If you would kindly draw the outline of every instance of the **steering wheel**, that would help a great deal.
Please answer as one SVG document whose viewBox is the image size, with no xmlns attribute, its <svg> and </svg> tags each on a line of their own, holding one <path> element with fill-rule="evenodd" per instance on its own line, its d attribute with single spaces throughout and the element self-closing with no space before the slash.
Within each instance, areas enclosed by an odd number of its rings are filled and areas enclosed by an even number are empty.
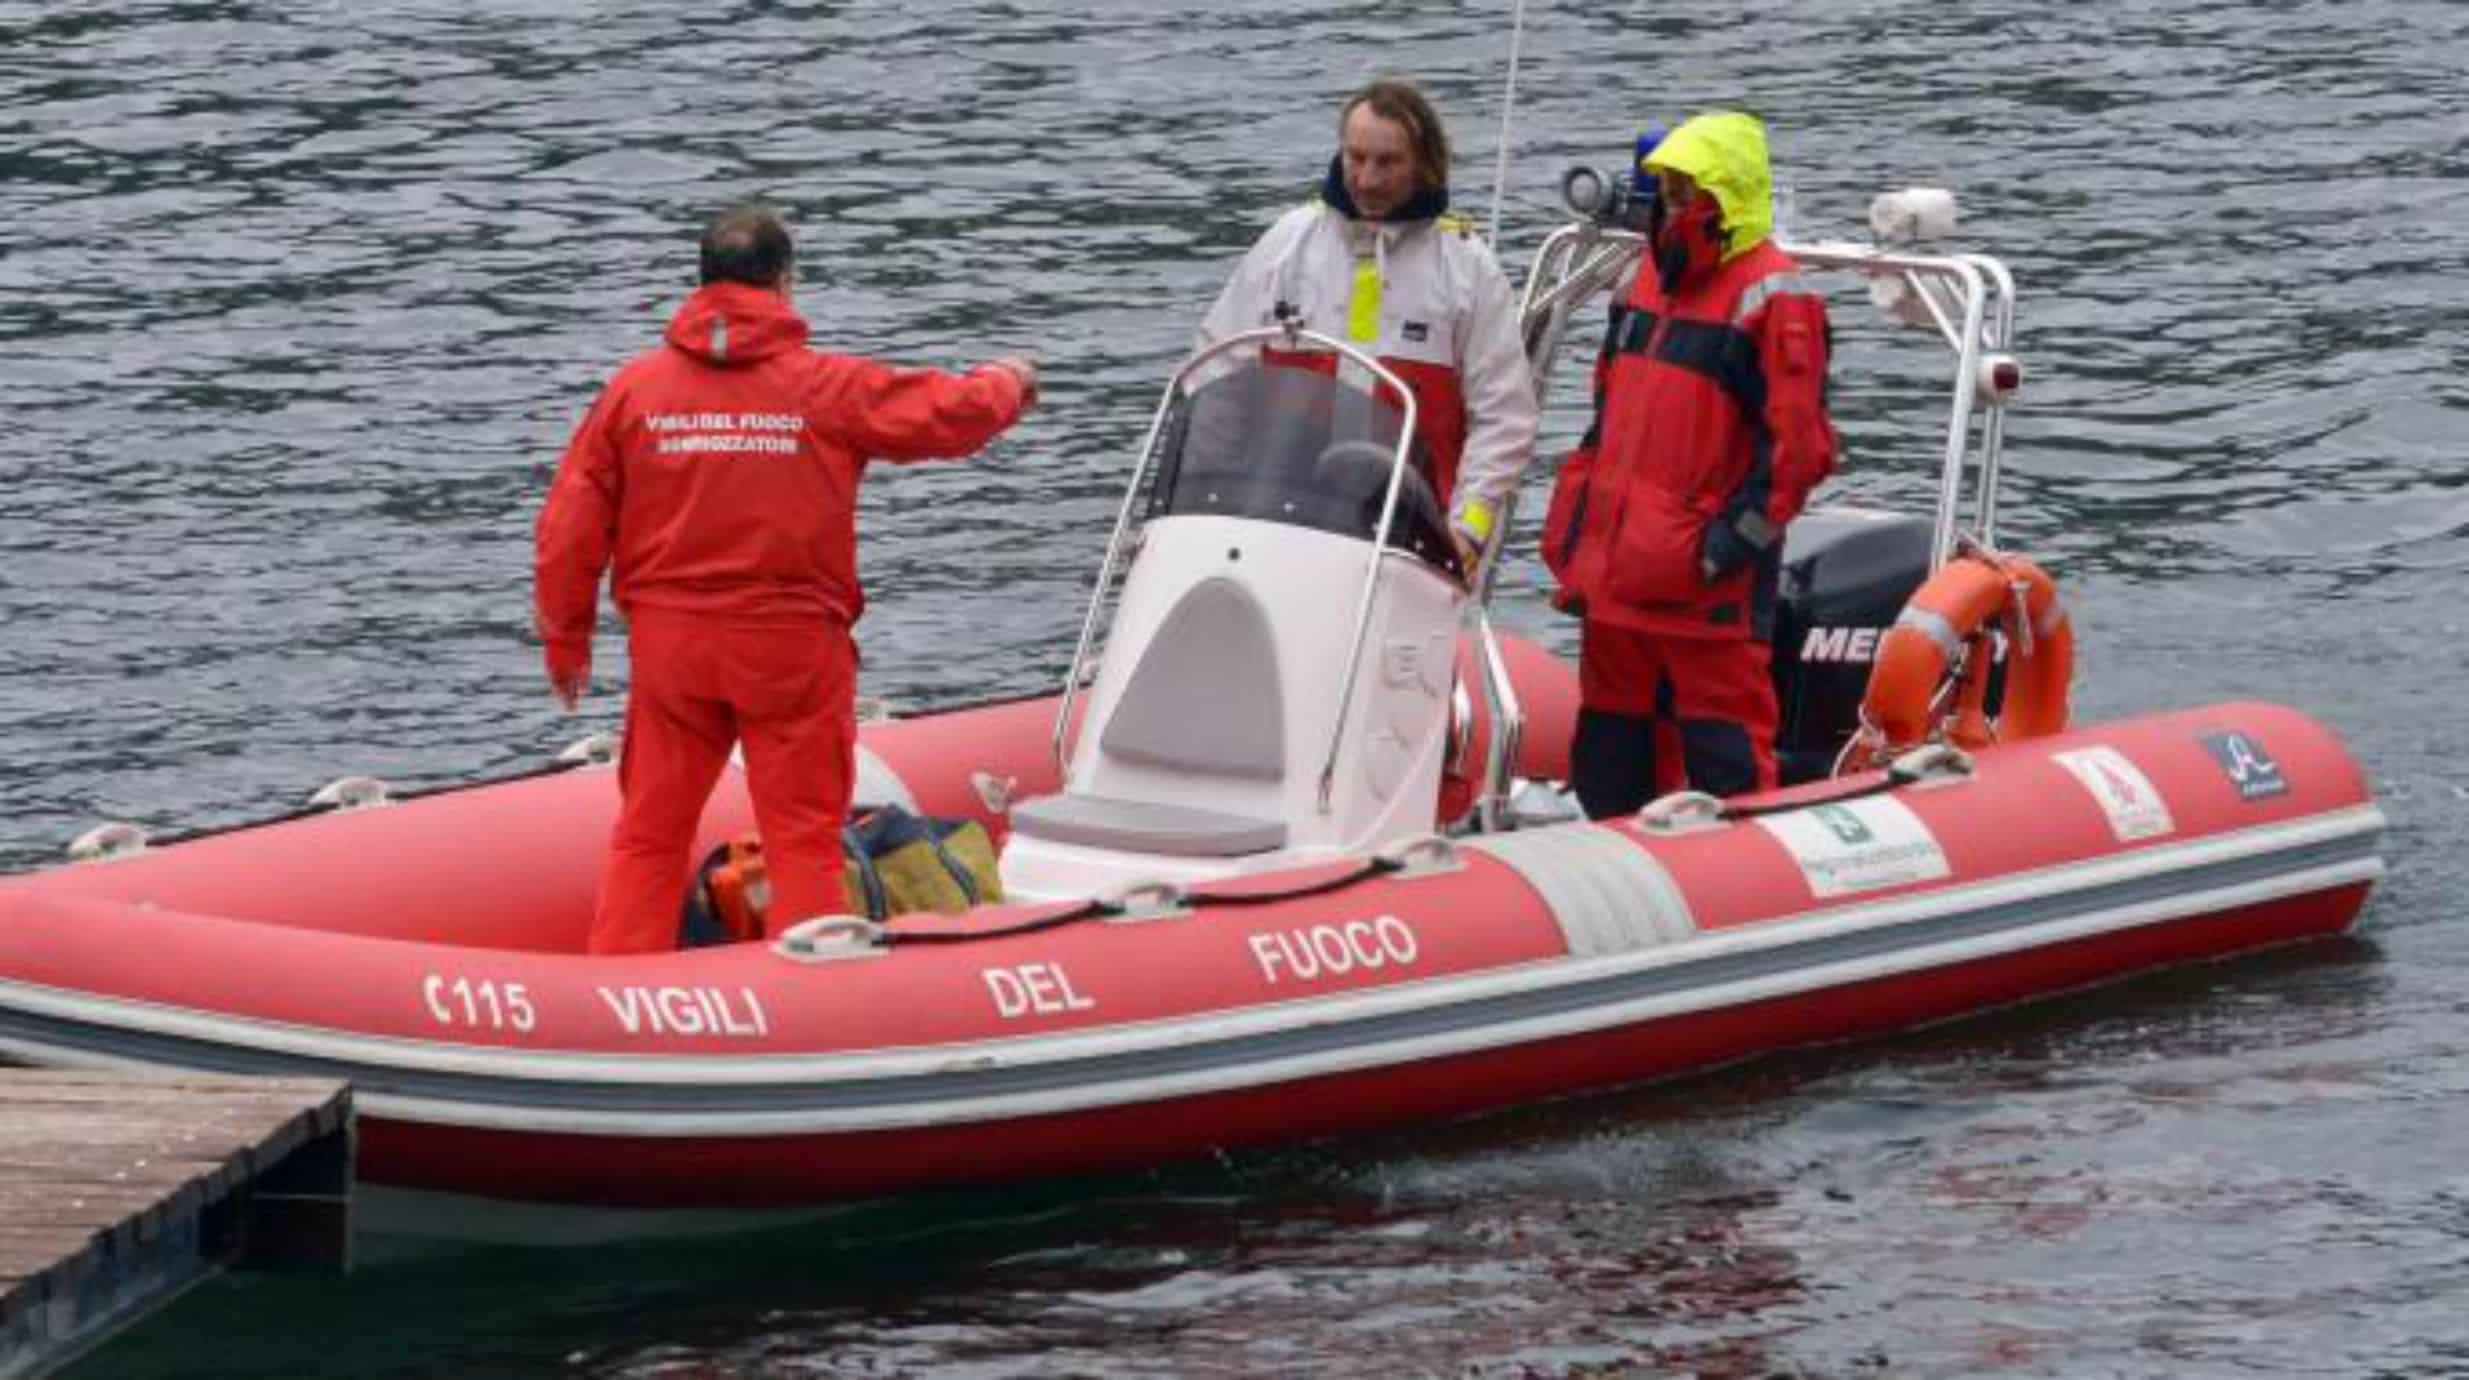
<svg viewBox="0 0 2469 1380">
<path fill-rule="evenodd" d="M 1348 466 L 1357 461 L 1369 461 L 1381 469 L 1383 486 L 1395 456 L 1394 446 L 1363 439 L 1347 439 L 1333 442 L 1318 455 L 1314 463 L 1316 473 L 1326 476 L 1342 466 Z"/>
</svg>

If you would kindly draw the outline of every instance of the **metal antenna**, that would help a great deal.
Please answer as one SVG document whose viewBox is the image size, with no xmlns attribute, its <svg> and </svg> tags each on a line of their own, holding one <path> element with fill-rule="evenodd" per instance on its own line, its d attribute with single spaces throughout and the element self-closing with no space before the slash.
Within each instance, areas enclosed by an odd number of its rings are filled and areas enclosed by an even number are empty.
<svg viewBox="0 0 2469 1380">
<path fill-rule="evenodd" d="M 1499 229 L 1509 157 L 1511 126 L 1522 45 L 1523 23 L 1526 10 L 1525 0 L 1515 0 L 1512 39 L 1506 80 L 1494 188 L 1487 239 L 1498 253 Z"/>
</svg>

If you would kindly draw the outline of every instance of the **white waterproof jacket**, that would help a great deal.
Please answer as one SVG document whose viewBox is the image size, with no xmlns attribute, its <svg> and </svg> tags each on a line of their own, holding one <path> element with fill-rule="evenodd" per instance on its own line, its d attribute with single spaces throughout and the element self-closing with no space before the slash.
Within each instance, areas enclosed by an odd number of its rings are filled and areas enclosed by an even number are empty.
<svg viewBox="0 0 2469 1380">
<path fill-rule="evenodd" d="M 1454 527 L 1480 543 L 1489 539 L 1505 502 L 1531 457 L 1539 422 L 1537 399 L 1518 326 L 1515 294 L 1489 249 L 1459 215 L 1404 221 L 1365 221 L 1318 200 L 1283 215 L 1244 257 L 1199 330 L 1201 346 L 1243 330 L 1277 323 L 1277 304 L 1291 303 L 1307 328 L 1357 344 L 1407 381 L 1418 399 L 1418 428 L 1438 467 L 1437 485 Z"/>
</svg>

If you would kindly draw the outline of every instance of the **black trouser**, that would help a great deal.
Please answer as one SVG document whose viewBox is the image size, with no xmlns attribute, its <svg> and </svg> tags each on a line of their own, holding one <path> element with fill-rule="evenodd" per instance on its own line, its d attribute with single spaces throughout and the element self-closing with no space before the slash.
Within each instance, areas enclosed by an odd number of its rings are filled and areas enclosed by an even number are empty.
<svg viewBox="0 0 2469 1380">
<path fill-rule="evenodd" d="M 1656 727 L 1671 722 L 1677 727 L 1685 776 L 1689 787 L 1723 797 L 1756 789 L 1757 771 L 1751 737 L 1742 725 L 1730 721 L 1674 719 L 1668 715 L 1669 681 L 1659 686 L 1658 701 L 1667 711 L 1657 715 L 1631 715 L 1581 707 L 1571 748 L 1571 783 L 1587 816 L 1594 819 L 1633 813 L 1656 796 Z"/>
</svg>

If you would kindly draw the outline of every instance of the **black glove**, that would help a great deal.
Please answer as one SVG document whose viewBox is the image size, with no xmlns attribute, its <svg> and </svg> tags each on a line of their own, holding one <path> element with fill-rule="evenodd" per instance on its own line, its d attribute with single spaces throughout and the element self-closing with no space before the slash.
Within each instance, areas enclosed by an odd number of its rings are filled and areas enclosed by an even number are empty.
<svg viewBox="0 0 2469 1380">
<path fill-rule="evenodd" d="M 1754 511 L 1742 510 L 1721 516 L 1708 524 L 1702 536 L 1699 560 L 1699 573 L 1704 583 L 1713 584 L 1757 560 L 1773 547 L 1781 531 Z"/>
</svg>

